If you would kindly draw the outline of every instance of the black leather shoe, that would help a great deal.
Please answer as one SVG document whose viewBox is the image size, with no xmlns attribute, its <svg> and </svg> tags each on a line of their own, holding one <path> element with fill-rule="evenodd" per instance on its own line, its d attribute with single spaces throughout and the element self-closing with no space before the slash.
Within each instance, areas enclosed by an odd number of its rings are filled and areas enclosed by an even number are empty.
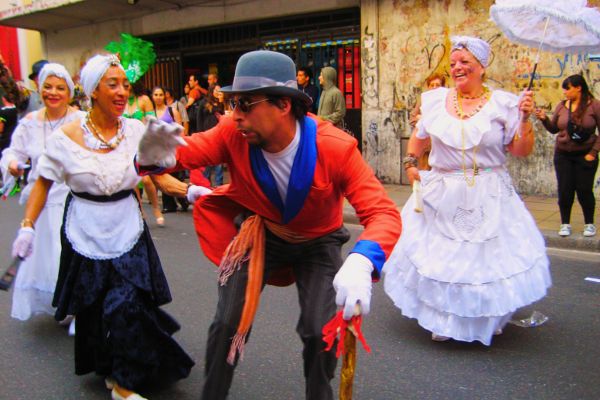
<svg viewBox="0 0 600 400">
<path fill-rule="evenodd" d="M 162 210 L 163 215 L 165 213 L 172 213 L 176 212 L 176 209 L 164 208 Z"/>
</svg>

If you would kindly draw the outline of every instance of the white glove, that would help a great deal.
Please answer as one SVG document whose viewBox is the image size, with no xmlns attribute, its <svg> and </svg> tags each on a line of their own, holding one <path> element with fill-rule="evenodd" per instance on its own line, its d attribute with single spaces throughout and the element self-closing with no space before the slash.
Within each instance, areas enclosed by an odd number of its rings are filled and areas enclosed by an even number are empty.
<svg viewBox="0 0 600 400">
<path fill-rule="evenodd" d="M 148 123 L 145 131 L 138 145 L 137 162 L 141 165 L 145 166 L 154 165 L 166 168 L 170 168 L 176 165 L 176 158 L 175 154 L 176 148 L 180 145 L 188 145 L 181 136 L 183 129 L 181 125 L 174 123 L 167 123 L 152 117 L 148 117 Z"/>
<path fill-rule="evenodd" d="M 18 257 L 23 260 L 31 255 L 33 251 L 33 243 L 35 235 L 35 230 L 31 227 L 23 227 L 19 229 L 17 237 L 13 243 L 12 250 L 12 257 L 14 258 Z"/>
<path fill-rule="evenodd" d="M 186 197 L 189 203 L 193 204 L 196 200 L 205 195 L 212 193 L 212 190 L 203 186 L 194 185 L 190 185 L 192 186 L 189 186 L 187 192 Z"/>
<path fill-rule="evenodd" d="M 368 314 L 370 310 L 370 304 L 372 284 L 372 278 L 373 264 L 368 258 L 361 254 L 357 253 L 351 253 L 347 258 L 333 280 L 333 285 L 336 291 L 336 304 L 343 307 L 343 318 L 347 320 L 351 319 L 355 312 L 355 307 L 357 303 L 360 305 L 360 313 L 364 315 Z"/>
</svg>

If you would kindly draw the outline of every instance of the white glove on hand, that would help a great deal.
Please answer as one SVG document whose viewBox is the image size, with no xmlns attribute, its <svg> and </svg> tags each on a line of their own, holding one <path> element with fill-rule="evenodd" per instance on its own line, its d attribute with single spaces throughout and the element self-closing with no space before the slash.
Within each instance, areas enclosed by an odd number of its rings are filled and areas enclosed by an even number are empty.
<svg viewBox="0 0 600 400">
<path fill-rule="evenodd" d="M 13 243 L 12 250 L 12 257 L 14 258 L 18 257 L 23 260 L 31 255 L 33 251 L 33 243 L 35 235 L 35 230 L 31 227 L 23 227 L 19 229 L 17 237 Z"/>
<path fill-rule="evenodd" d="M 175 123 L 167 123 L 152 117 L 148 117 L 148 123 L 145 131 L 138 145 L 137 162 L 141 165 L 145 166 L 154 165 L 166 168 L 170 168 L 176 166 L 176 158 L 175 154 L 176 148 L 180 145 L 188 145 L 181 136 L 184 127 Z"/>
<path fill-rule="evenodd" d="M 212 193 L 212 190 L 203 186 L 191 185 L 190 187 L 189 185 L 187 192 L 186 197 L 189 203 L 193 204 L 196 200 L 205 195 Z"/>
<path fill-rule="evenodd" d="M 336 304 L 343 307 L 343 318 L 347 320 L 351 319 L 354 314 L 356 304 L 359 303 L 362 315 L 369 314 L 372 285 L 372 278 L 373 264 L 368 258 L 361 254 L 357 253 L 351 253 L 347 258 L 333 280 L 333 285 L 336 292 Z"/>
</svg>

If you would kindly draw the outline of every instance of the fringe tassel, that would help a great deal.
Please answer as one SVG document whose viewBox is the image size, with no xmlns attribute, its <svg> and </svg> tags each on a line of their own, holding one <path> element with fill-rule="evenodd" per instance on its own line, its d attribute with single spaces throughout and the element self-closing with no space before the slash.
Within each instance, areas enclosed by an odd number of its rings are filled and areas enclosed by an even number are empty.
<svg viewBox="0 0 600 400">
<path fill-rule="evenodd" d="M 228 363 L 233 366 L 235 362 L 236 356 L 239 353 L 240 360 L 243 360 L 243 356 L 246 339 L 246 333 L 240 334 L 241 333 L 236 333 L 233 338 L 227 360 Z"/>
</svg>

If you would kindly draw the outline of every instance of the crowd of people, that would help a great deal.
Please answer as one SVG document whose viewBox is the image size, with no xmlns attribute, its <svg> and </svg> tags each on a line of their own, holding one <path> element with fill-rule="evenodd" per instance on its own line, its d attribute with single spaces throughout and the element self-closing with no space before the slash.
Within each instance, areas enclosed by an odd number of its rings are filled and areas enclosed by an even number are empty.
<svg viewBox="0 0 600 400">
<path fill-rule="evenodd" d="M 420 181 L 424 207 L 418 207 L 414 194 L 400 212 L 359 152 L 356 140 L 344 131 L 345 102 L 332 67 L 323 67 L 314 86 L 311 68 L 299 67 L 285 54 L 263 50 L 248 52 L 238 59 L 232 84 L 221 87 L 216 73 L 208 73 L 205 87 L 199 74 L 190 75 L 182 97 L 166 86 L 143 87 L 139 76 L 132 77 L 115 54 L 91 56 L 74 81 L 63 65 L 43 60 L 33 65 L 31 78 L 39 89 L 24 102 L 0 59 L 3 107 L 23 113 L 20 119 L 0 114 L 0 132 L 4 140 L 0 165 L 4 181 L 28 175 L 21 193 L 24 215 L 11 254 L 23 260 L 14 286 L 11 316 L 24 321 L 39 313 L 51 314 L 75 335 L 75 373 L 102 375 L 113 399 L 140 400 L 147 384 L 186 378 L 195 363 L 172 337 L 181 326 L 160 307 L 171 301 L 171 293 L 141 205 L 144 194 L 150 202 L 156 226 L 165 226 L 165 213 L 194 209 L 194 223 L 203 252 L 219 268 L 218 303 L 207 339 L 203 400 L 226 399 L 247 341 L 265 284 L 296 285 L 300 307 L 297 330 L 302 341 L 306 399 L 333 399 L 332 383 L 337 361 L 334 350 L 326 352 L 321 330 L 340 308 L 344 319 L 370 313 L 372 283 L 383 278 L 385 291 L 405 317 L 414 318 L 437 341 L 455 340 L 490 345 L 517 310 L 544 297 L 552 282 L 543 238 L 516 191 L 506 168 L 507 152 L 521 158 L 531 154 L 535 141 L 530 116 L 536 115 L 550 133 L 558 133 L 554 158 L 562 223 L 559 235 L 571 235 L 570 216 L 575 192 L 585 215 L 584 236 L 595 236 L 593 181 L 598 164 L 600 107 L 581 75 L 570 76 L 563 83 L 566 98 L 550 117 L 535 106 L 534 92 L 527 90 L 518 95 L 489 87 L 484 79 L 491 55 L 489 43 L 471 36 L 452 37 L 448 85 L 445 75 L 432 75 L 410 119 L 413 130 L 403 164 L 410 182 Z M 343 223 L 343 198 L 353 206 L 364 229 L 344 260 L 341 248 L 351 238 Z"/>
</svg>

